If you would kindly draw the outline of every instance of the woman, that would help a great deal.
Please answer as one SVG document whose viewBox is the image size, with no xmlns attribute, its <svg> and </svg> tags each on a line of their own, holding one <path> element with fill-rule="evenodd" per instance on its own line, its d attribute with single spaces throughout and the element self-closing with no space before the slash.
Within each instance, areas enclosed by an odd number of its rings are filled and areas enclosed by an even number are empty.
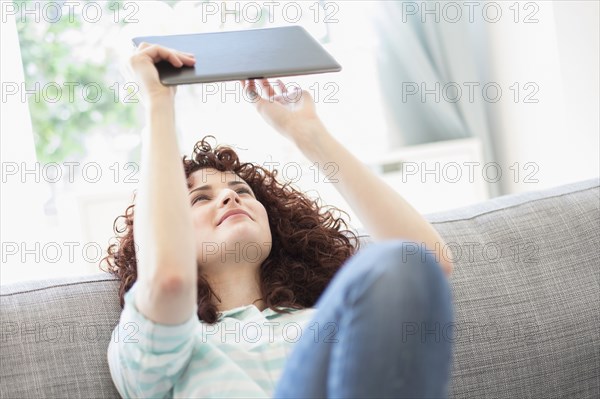
<svg viewBox="0 0 600 399">
<path fill-rule="evenodd" d="M 337 163 L 336 187 L 352 207 L 375 242 L 359 252 L 356 234 L 340 228 L 346 223 L 321 209 L 303 194 L 275 180 L 276 173 L 248 163 L 241 164 L 233 149 L 223 147 L 212 148 L 205 139 L 197 144 L 191 159 L 180 162 L 175 132 L 174 113 L 175 88 L 161 85 L 154 63 L 165 59 L 176 67 L 195 65 L 194 56 L 157 45 L 142 43 L 129 62 L 138 81 L 147 111 L 149 129 L 144 133 L 139 198 L 126 212 L 126 234 L 108 250 L 109 271 L 121 278 L 120 296 L 123 313 L 107 352 L 113 382 L 123 397 L 347 397 L 446 397 L 451 361 L 452 298 L 447 278 L 453 268 L 451 262 L 440 255 L 444 244 L 438 233 L 407 202 L 346 150 L 327 130 L 316 113 L 313 100 L 307 91 L 290 95 L 281 81 L 275 89 L 266 79 L 260 82 L 266 98 L 258 94 L 255 81 L 243 82 L 246 93 L 253 93 L 257 110 L 270 125 L 298 146 L 308 159 L 319 164 Z"/>
</svg>

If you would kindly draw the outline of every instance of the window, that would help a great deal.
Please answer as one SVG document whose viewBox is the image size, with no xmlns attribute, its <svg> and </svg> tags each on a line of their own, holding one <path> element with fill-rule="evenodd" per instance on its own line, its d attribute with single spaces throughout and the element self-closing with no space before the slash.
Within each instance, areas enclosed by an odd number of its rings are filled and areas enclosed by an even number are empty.
<svg viewBox="0 0 600 399">
<path fill-rule="evenodd" d="M 341 73 L 304 76 L 292 79 L 315 97 L 320 115 L 332 133 L 343 141 L 352 152 L 360 156 L 374 154 L 386 145 L 377 136 L 382 129 L 373 65 L 373 38 L 366 20 L 371 2 L 239 2 L 183 1 L 14 2 L 3 11 L 14 16 L 20 44 L 24 77 L 23 94 L 27 101 L 38 168 L 35 185 L 37 193 L 42 193 L 44 222 L 37 220 L 35 238 L 4 261 L 2 283 L 26 279 L 56 277 L 100 272 L 99 263 L 113 237 L 113 222 L 131 202 L 139 171 L 140 133 L 144 126 L 144 111 L 136 96 L 137 86 L 129 80 L 122 66 L 133 49 L 131 38 L 138 35 L 188 33 L 195 32 L 262 28 L 298 24 L 306 28 L 344 67 Z M 214 134 L 220 143 L 234 146 L 243 159 L 279 169 L 281 178 L 291 181 L 314 197 L 319 195 L 324 203 L 337 206 L 349 212 L 353 226 L 361 227 L 346 203 L 316 165 L 309 165 L 299 151 L 264 122 L 249 103 L 223 94 L 237 82 L 225 82 L 214 85 L 179 86 L 177 97 L 177 126 L 181 154 L 189 154 L 195 142 L 207 134 Z M 9 234 L 2 239 L 15 241 Z M 26 254 L 31 249 L 37 257 Z"/>
</svg>

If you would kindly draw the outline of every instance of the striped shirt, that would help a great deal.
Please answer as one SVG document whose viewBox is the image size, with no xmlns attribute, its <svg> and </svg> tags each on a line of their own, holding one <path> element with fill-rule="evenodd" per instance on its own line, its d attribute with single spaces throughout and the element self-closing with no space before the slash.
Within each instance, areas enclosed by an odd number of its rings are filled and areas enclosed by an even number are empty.
<svg viewBox="0 0 600 399">
<path fill-rule="evenodd" d="M 255 305 L 247 305 L 224 311 L 217 322 L 213 325 L 200 321 L 197 316 L 198 304 L 190 318 L 180 325 L 168 325 L 152 322 L 139 312 L 134 303 L 134 292 L 137 286 L 137 281 L 125 295 L 125 302 L 119 323 L 114 329 L 107 356 L 111 376 L 118 391 L 123 398 L 236 398 L 271 398 L 293 345 L 304 334 L 316 335 L 316 326 L 310 327 L 309 322 L 317 308 L 298 309 L 286 308 L 292 313 L 281 315 L 268 308 L 261 312 Z"/>
</svg>

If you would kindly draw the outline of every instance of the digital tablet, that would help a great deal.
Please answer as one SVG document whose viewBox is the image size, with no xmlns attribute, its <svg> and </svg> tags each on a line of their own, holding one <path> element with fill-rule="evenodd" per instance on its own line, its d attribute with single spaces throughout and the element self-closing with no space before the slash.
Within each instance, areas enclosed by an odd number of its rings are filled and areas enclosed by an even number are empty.
<svg viewBox="0 0 600 399">
<path fill-rule="evenodd" d="M 183 66 L 178 68 L 164 60 L 155 64 L 163 85 L 179 85 L 199 83 L 292 76 L 336 72 L 341 71 L 341 66 L 303 27 L 297 25 L 282 27 L 206 33 L 136 37 L 132 39 L 136 48 L 141 42 L 157 44 L 177 50 L 195 54 L 196 64 L 192 67 Z"/>
</svg>

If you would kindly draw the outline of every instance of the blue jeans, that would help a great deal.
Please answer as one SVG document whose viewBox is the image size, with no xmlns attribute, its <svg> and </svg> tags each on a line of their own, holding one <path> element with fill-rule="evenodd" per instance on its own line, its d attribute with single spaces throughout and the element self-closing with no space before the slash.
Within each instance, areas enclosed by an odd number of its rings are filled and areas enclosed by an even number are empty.
<svg viewBox="0 0 600 399">
<path fill-rule="evenodd" d="M 447 279 L 433 253 L 410 241 L 389 240 L 373 243 L 359 251 L 345 263 L 332 280 L 315 305 L 317 311 L 306 327 L 314 326 L 312 330 L 303 332 L 288 359 L 274 393 L 274 398 L 428 398 L 447 397 L 451 367 L 454 320 L 451 290 Z"/>
</svg>

